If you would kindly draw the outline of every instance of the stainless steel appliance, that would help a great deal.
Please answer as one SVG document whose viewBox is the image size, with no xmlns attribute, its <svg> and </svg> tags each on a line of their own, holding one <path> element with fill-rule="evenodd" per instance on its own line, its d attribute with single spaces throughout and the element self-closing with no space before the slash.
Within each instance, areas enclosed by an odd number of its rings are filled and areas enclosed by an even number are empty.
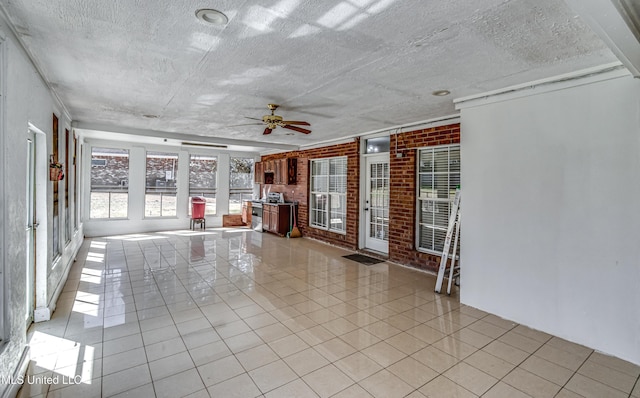
<svg viewBox="0 0 640 398">
<path fill-rule="evenodd" d="M 252 209 L 251 228 L 255 231 L 259 232 L 263 232 L 263 225 L 262 221 L 263 209 L 263 205 L 262 207 L 263 202 L 259 201 L 252 201 Z"/>
<path fill-rule="evenodd" d="M 266 203 L 284 203 L 284 197 L 282 193 L 274 192 L 269 192 L 266 199 Z"/>
</svg>

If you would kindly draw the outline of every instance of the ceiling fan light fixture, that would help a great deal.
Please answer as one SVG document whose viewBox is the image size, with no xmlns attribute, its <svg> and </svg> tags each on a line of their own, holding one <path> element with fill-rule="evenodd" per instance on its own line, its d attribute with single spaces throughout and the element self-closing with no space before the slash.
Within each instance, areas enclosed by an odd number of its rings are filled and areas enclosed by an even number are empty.
<svg viewBox="0 0 640 398">
<path fill-rule="evenodd" d="M 313 131 L 298 126 L 300 125 L 305 126 L 311 126 L 308 122 L 304 121 L 284 120 L 283 117 L 274 113 L 279 106 L 280 105 L 274 104 L 268 104 L 268 108 L 272 113 L 269 115 L 265 115 L 260 119 L 250 117 L 246 117 L 253 120 L 262 120 L 263 124 L 267 126 L 264 131 L 263 135 L 271 134 L 272 130 L 274 130 L 278 127 L 280 127 L 298 132 L 305 134 L 309 134 Z M 289 133 L 288 135 L 293 135 Z"/>
<path fill-rule="evenodd" d="M 450 91 L 445 89 L 441 89 L 443 90 L 437 90 L 432 92 L 432 95 L 437 96 L 445 96 L 450 94 Z"/>
<path fill-rule="evenodd" d="M 213 9 L 198 9 L 195 14 L 198 19 L 203 22 L 209 24 L 219 26 L 225 26 L 228 22 L 228 18 L 225 14 L 220 11 Z"/>
</svg>

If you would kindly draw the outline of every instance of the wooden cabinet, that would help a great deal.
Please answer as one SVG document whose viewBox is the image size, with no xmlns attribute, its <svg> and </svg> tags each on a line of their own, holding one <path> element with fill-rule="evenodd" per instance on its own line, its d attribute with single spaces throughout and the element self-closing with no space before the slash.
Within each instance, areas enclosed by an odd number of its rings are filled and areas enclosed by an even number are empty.
<svg viewBox="0 0 640 398">
<path fill-rule="evenodd" d="M 261 162 L 256 162 L 254 168 L 254 183 L 259 184 L 263 184 L 264 182 L 264 176 L 263 163 Z"/>
<path fill-rule="evenodd" d="M 263 204 L 263 228 L 265 231 L 274 233 L 281 236 L 285 236 L 289 232 L 290 226 L 290 214 L 291 206 L 288 204 Z"/>
<path fill-rule="evenodd" d="M 257 184 L 293 185 L 297 184 L 297 158 L 287 158 L 285 159 L 271 160 L 255 163 L 255 169 L 254 182 Z"/>
<path fill-rule="evenodd" d="M 297 158 L 285 158 L 286 165 L 285 169 L 286 173 L 283 180 L 284 184 L 291 185 L 295 185 L 297 182 Z"/>
<path fill-rule="evenodd" d="M 267 232 L 271 231 L 271 211 L 272 205 L 263 204 L 263 212 L 262 216 L 263 230 Z"/>
<path fill-rule="evenodd" d="M 266 172 L 274 172 L 274 162 L 273 160 L 269 160 L 262 163 L 264 164 L 263 168 L 263 171 Z"/>
<path fill-rule="evenodd" d="M 261 163 L 263 163 L 263 183 L 266 184 L 274 184 L 275 182 L 275 171 L 274 162 L 273 160 L 269 160 Z"/>
<path fill-rule="evenodd" d="M 250 201 L 244 201 L 242 204 L 242 222 L 246 225 L 250 225 L 251 223 L 252 211 L 252 202 Z"/>
<path fill-rule="evenodd" d="M 283 177 L 283 172 L 282 163 L 283 159 L 279 159 L 274 161 L 274 166 L 275 170 L 274 173 L 274 184 L 280 185 L 284 185 L 283 180 L 282 175 Z"/>
</svg>

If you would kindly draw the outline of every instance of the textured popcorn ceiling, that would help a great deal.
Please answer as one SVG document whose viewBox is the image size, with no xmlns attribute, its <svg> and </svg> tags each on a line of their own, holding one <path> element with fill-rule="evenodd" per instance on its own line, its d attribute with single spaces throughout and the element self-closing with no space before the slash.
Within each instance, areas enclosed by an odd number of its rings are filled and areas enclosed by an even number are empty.
<svg viewBox="0 0 640 398">
<path fill-rule="evenodd" d="M 213 2 L 186 0 L 0 0 L 19 36 L 77 122 L 126 128 L 302 145 L 455 113 L 452 99 L 615 61 L 615 57 L 588 27 L 560 0 L 246 0 L 220 0 Z M 277 113 L 288 119 L 310 121 L 313 134 L 287 136 L 281 127 L 265 138 L 261 126 L 228 127 L 250 121 L 243 116 L 260 117 L 267 113 L 267 102 L 282 104 Z M 195 9 L 212 6 L 226 13 L 230 22 L 223 28 L 206 25 L 195 18 Z M 447 89 L 453 93 L 446 97 L 431 96 L 432 90 Z"/>
</svg>

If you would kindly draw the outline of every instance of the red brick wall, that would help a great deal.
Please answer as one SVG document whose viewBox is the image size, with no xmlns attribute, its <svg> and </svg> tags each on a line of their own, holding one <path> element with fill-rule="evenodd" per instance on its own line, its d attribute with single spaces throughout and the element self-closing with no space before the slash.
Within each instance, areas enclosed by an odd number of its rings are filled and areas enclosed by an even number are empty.
<svg viewBox="0 0 640 398">
<path fill-rule="evenodd" d="M 298 157 L 298 166 L 297 185 L 270 185 L 272 192 L 283 192 L 286 200 L 295 200 L 299 202 L 299 216 L 298 225 L 304 235 L 353 250 L 358 249 L 359 218 L 359 186 L 360 182 L 359 155 L 359 139 L 352 143 L 342 144 L 307 150 L 276 154 L 262 157 L 262 161 L 292 157 Z M 460 124 L 449 125 L 407 132 L 391 136 L 390 169 L 390 214 L 389 237 L 389 259 L 397 263 L 437 272 L 440 257 L 416 251 L 416 148 L 431 146 L 460 143 Z M 314 159 L 348 155 L 347 234 L 342 235 L 309 227 L 308 221 L 309 159 Z M 401 159 L 396 156 L 396 139 L 398 153 L 402 153 Z"/>
<path fill-rule="evenodd" d="M 356 251 L 358 245 L 359 211 L 359 139 L 355 139 L 354 142 L 306 150 L 296 151 L 265 156 L 262 157 L 262 161 L 294 157 L 298 159 L 297 168 L 297 185 L 280 185 L 272 184 L 268 186 L 271 192 L 283 192 L 286 201 L 299 201 L 297 224 L 304 236 L 320 240 Z M 348 177 L 347 182 L 347 234 L 340 234 L 315 228 L 309 226 L 308 206 L 309 202 L 309 160 L 332 157 L 347 156 Z"/>
<path fill-rule="evenodd" d="M 416 188 L 417 162 L 416 158 L 417 148 L 431 146 L 460 143 L 460 124 L 450 125 L 392 135 L 390 141 L 391 148 L 390 157 L 390 195 L 389 260 L 399 263 L 436 272 L 441 257 L 416 251 Z M 403 154 L 401 158 L 396 157 L 396 139 L 398 148 L 397 152 Z"/>
</svg>

